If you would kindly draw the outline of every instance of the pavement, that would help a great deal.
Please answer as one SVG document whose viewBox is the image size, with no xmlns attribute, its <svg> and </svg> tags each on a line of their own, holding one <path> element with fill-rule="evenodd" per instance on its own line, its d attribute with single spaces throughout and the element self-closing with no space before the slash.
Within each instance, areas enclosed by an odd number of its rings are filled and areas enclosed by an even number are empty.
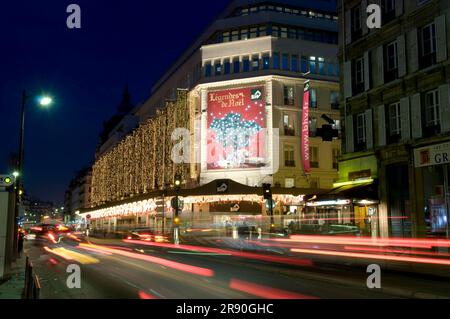
<svg viewBox="0 0 450 319">
<path fill-rule="evenodd" d="M 0 299 L 22 299 L 22 294 L 24 289 L 25 279 L 25 268 L 26 258 L 25 254 L 22 254 L 21 258 L 17 259 L 16 262 L 13 262 L 11 272 L 11 277 L 5 281 L 0 283 Z"/>
</svg>

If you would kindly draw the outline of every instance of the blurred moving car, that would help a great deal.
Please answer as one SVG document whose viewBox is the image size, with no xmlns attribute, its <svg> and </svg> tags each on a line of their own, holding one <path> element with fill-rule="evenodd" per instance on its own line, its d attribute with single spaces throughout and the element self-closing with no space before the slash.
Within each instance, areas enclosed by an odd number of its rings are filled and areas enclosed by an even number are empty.
<svg viewBox="0 0 450 319">
<path fill-rule="evenodd" d="M 169 242 L 169 240 L 168 236 L 154 231 L 153 229 L 145 228 L 139 228 L 141 229 L 136 229 L 129 231 L 124 235 L 124 239 L 131 240 L 141 240 L 157 242 Z"/>
</svg>

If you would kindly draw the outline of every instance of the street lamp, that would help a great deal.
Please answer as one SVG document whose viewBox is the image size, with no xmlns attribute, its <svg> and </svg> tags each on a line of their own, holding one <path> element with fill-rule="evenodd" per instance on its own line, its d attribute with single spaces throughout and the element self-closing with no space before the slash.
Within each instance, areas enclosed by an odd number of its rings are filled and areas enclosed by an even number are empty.
<svg viewBox="0 0 450 319">
<path fill-rule="evenodd" d="M 174 242 L 177 246 L 179 243 L 179 221 L 180 223 L 179 214 L 179 198 L 178 193 L 180 189 L 181 183 L 181 176 L 177 174 L 174 181 L 176 194 L 175 199 L 175 215 L 173 220 L 174 224 Z"/>
<path fill-rule="evenodd" d="M 20 197 L 22 193 L 21 186 L 21 177 L 23 174 L 23 164 L 24 142 L 25 115 L 27 101 L 32 97 L 36 97 L 39 105 L 43 107 L 49 107 L 52 103 L 52 98 L 46 95 L 39 96 L 33 95 L 29 95 L 24 89 L 21 98 L 21 116 L 20 120 L 19 143 L 19 154 L 17 164 L 17 170 L 13 173 L 16 179 L 15 209 L 14 228 L 14 246 L 13 244 L 14 252 L 13 257 L 14 261 L 17 258 L 18 230 L 17 220 L 19 216 L 19 209 Z"/>
</svg>

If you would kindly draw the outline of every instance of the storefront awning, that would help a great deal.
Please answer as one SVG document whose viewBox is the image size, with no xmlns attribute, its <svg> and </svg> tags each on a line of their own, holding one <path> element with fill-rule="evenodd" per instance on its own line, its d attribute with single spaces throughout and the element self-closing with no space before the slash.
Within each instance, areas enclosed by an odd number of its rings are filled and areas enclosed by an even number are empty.
<svg viewBox="0 0 450 319">
<path fill-rule="evenodd" d="M 327 191 L 322 192 L 315 195 L 310 195 L 305 198 L 305 201 L 317 201 L 343 199 L 347 199 L 359 201 L 369 200 L 372 201 L 378 201 L 378 184 L 376 180 L 375 181 L 359 184 L 353 184 L 340 186 Z"/>
</svg>

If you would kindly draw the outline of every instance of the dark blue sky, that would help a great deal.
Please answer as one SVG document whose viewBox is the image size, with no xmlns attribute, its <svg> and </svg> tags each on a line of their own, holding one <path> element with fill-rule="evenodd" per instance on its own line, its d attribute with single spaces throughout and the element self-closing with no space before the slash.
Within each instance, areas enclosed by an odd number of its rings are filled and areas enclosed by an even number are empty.
<svg viewBox="0 0 450 319">
<path fill-rule="evenodd" d="M 134 0 L 69 0 L 45 0 L 37 1 L 11 0 L 2 2 L 2 16 L 0 20 L 0 114 L 1 126 L 0 173 L 8 173 L 7 159 L 10 153 L 16 151 L 18 147 L 20 96 L 24 88 L 33 93 L 48 92 L 54 97 L 55 103 L 49 110 L 42 110 L 30 101 L 26 120 L 25 139 L 24 180 L 27 191 L 38 198 L 62 203 L 65 190 L 75 171 L 92 162 L 102 124 L 113 114 L 120 101 L 124 86 L 128 84 L 134 105 L 148 97 L 152 85 L 185 49 L 222 10 L 229 0 L 164 1 Z M 66 26 L 66 7 L 71 3 L 79 4 L 82 12 L 82 28 L 69 30 Z"/>
</svg>

